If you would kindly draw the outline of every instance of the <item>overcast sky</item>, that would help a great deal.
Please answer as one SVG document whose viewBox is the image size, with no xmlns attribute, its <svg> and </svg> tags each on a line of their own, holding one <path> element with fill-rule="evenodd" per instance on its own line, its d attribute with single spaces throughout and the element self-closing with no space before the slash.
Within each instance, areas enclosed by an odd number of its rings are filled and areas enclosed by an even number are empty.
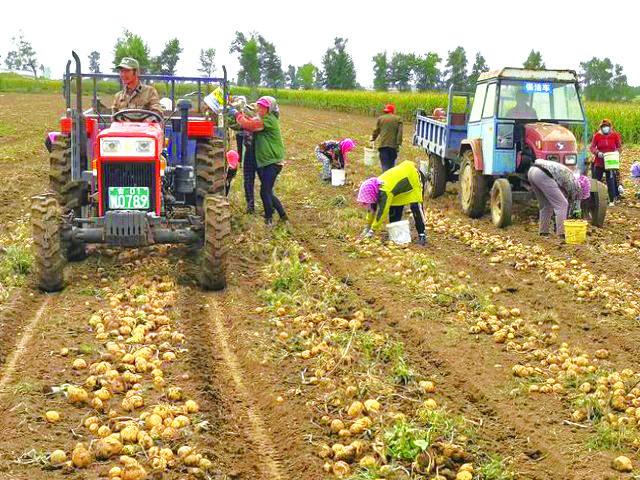
<svg viewBox="0 0 640 480">
<path fill-rule="evenodd" d="M 51 69 L 52 76 L 60 77 L 72 49 L 76 49 L 84 62 L 92 49 L 100 52 L 103 72 L 112 65 L 114 43 L 125 28 L 139 35 L 148 43 L 152 55 L 158 54 L 168 39 L 178 37 L 184 49 L 178 67 L 178 74 L 197 75 L 199 49 L 213 47 L 217 50 L 217 66 L 226 65 L 231 77 L 235 77 L 238 67 L 236 57 L 227 53 L 236 29 L 245 32 L 257 31 L 274 44 L 285 68 L 289 64 L 300 65 L 310 61 L 319 66 L 323 54 L 337 35 L 349 38 L 348 49 L 355 61 L 358 81 L 366 87 L 372 84 L 372 56 L 379 51 L 424 53 L 433 50 L 443 57 L 460 44 L 466 49 L 470 67 L 478 50 L 484 55 L 490 67 L 520 66 L 532 48 L 540 50 L 548 68 L 579 69 L 579 63 L 594 57 L 607 57 L 623 66 L 631 85 L 640 85 L 640 57 L 637 52 L 635 3 L 618 0 L 569 2 L 561 0 L 463 0 L 438 2 L 398 0 L 355 2 L 333 0 L 284 2 L 251 0 L 224 2 L 210 2 L 150 0 L 100 2 L 67 0 L 61 3 L 36 0 L 3 1 L 0 23 L 0 52 L 2 65 L 7 51 L 11 48 L 11 38 L 20 31 L 32 42 L 40 62 Z"/>
</svg>

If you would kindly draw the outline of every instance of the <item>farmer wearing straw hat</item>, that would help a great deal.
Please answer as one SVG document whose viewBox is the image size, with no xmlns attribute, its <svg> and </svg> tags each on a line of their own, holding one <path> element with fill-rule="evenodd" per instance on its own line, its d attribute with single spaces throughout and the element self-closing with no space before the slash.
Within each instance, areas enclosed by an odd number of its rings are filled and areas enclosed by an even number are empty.
<svg viewBox="0 0 640 480">
<path fill-rule="evenodd" d="M 136 59 L 129 57 L 123 57 L 117 67 L 124 88 L 115 95 L 112 108 L 113 114 L 124 109 L 140 109 L 149 110 L 157 113 L 162 116 L 164 112 L 158 93 L 153 86 L 142 84 L 139 79 L 139 64 Z"/>
<path fill-rule="evenodd" d="M 353 140 L 349 138 L 346 138 L 340 141 L 330 140 L 323 142 L 316 146 L 315 151 L 316 157 L 322 164 L 322 171 L 321 176 L 322 180 L 327 182 L 331 180 L 331 169 L 344 169 L 346 166 L 348 154 L 356 145 Z"/>
<path fill-rule="evenodd" d="M 620 194 L 619 187 L 619 169 L 605 169 L 605 154 L 612 152 L 621 152 L 622 142 L 620 134 L 614 130 L 612 123 L 609 119 L 603 119 L 600 124 L 598 131 L 594 134 L 590 149 L 594 156 L 594 160 L 592 168 L 592 177 L 600 182 L 605 174 L 610 203 L 609 206 L 614 206 L 614 202 L 619 199 Z"/>
<path fill-rule="evenodd" d="M 405 161 L 383 173 L 378 177 L 373 177 L 366 180 L 361 184 L 357 198 L 357 202 L 368 209 L 367 225 L 362 233 L 362 237 L 370 237 L 389 219 L 390 224 L 402 220 L 404 206 L 409 205 L 411 209 L 419 236 L 417 242 L 421 246 L 426 245 L 426 240 L 424 214 L 422 207 L 423 197 L 423 177 L 413 162 Z"/>
<path fill-rule="evenodd" d="M 554 212 L 556 221 L 556 234 L 564 240 L 564 223 L 569 212 L 576 218 L 581 217 L 581 201 L 589 199 L 591 186 L 589 178 L 576 172 L 557 162 L 541 159 L 537 159 L 527 173 L 531 188 L 537 198 L 540 211 L 539 216 L 539 232 L 541 236 L 549 236 L 550 223 Z"/>
<path fill-rule="evenodd" d="M 401 118 L 395 114 L 396 109 L 394 104 L 390 103 L 383 108 L 384 114 L 378 117 L 375 130 L 373 132 L 370 139 L 373 142 L 377 141 L 382 171 L 386 171 L 394 166 L 398 155 L 398 151 L 402 143 L 402 130 L 403 126 Z"/>
</svg>

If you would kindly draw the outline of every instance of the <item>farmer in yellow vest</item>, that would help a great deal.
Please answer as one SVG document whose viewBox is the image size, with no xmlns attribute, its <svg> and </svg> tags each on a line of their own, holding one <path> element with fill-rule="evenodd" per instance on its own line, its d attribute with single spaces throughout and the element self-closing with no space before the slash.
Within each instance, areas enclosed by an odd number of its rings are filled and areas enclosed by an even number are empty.
<svg viewBox="0 0 640 480">
<path fill-rule="evenodd" d="M 423 180 L 422 175 L 412 161 L 404 161 L 383 173 L 378 177 L 373 177 L 366 180 L 361 184 L 357 199 L 359 203 L 368 209 L 367 225 L 362 233 L 362 237 L 370 237 L 388 220 L 392 223 L 402 220 L 404 206 L 409 205 L 411 209 L 419 236 L 417 241 L 418 245 L 426 245 L 426 240 L 424 216 L 422 207 L 423 197 Z"/>
</svg>

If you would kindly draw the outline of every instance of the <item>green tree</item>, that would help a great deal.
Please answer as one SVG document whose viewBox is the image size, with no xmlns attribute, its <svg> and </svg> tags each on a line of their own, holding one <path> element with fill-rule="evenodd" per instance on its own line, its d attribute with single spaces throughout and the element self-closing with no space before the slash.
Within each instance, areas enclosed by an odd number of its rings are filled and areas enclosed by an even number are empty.
<svg viewBox="0 0 640 480">
<path fill-rule="evenodd" d="M 466 53 L 463 47 L 459 46 L 453 51 L 449 51 L 446 66 L 446 74 L 445 87 L 447 88 L 453 85 L 453 88 L 457 90 L 461 90 L 465 88 L 467 84 L 467 60 Z"/>
<path fill-rule="evenodd" d="M 151 62 L 150 57 L 150 53 L 148 45 L 144 42 L 140 36 L 134 34 L 127 30 L 124 29 L 123 36 L 118 38 L 114 47 L 114 61 L 113 59 L 114 70 L 116 70 L 123 57 L 132 57 L 138 61 L 142 71 L 146 71 L 150 66 Z"/>
<path fill-rule="evenodd" d="M 268 42 L 263 36 L 259 35 L 257 36 L 258 44 L 258 54 L 261 80 L 263 85 L 270 88 L 280 88 L 284 86 L 284 74 L 280 57 L 277 55 L 274 43 Z"/>
<path fill-rule="evenodd" d="M 374 65 L 373 69 L 374 71 L 374 76 L 373 85 L 375 90 L 380 91 L 387 91 L 389 87 L 389 65 L 386 52 L 382 52 L 377 54 L 372 58 Z"/>
<path fill-rule="evenodd" d="M 541 53 L 532 49 L 527 58 L 523 64 L 524 69 L 539 70 L 543 70 L 546 68 L 545 64 L 542 59 Z"/>
<path fill-rule="evenodd" d="M 627 78 L 621 65 L 615 64 L 608 58 L 601 59 L 594 56 L 590 61 L 580 63 L 581 69 L 580 76 L 584 89 L 584 94 L 587 99 L 592 100 L 621 100 L 630 99 L 635 96 L 635 92 L 633 88 L 628 85 Z"/>
<path fill-rule="evenodd" d="M 177 38 L 173 38 L 166 43 L 161 53 L 152 59 L 151 69 L 152 73 L 164 75 L 175 75 L 176 70 L 176 66 L 179 60 L 181 52 L 183 51 Z"/>
<path fill-rule="evenodd" d="M 394 52 L 389 63 L 389 84 L 400 91 L 410 91 L 413 79 L 413 70 L 416 58 L 414 54 L 407 54 Z"/>
<path fill-rule="evenodd" d="M 347 39 L 336 37 L 334 40 L 334 45 L 327 50 L 322 60 L 324 86 L 329 89 L 354 89 L 356 86 L 356 74 L 354 62 L 349 54 L 346 50 Z"/>
<path fill-rule="evenodd" d="M 297 81 L 300 87 L 306 90 L 313 89 L 316 84 L 316 78 L 318 71 L 317 67 L 311 63 L 307 63 L 297 68 Z"/>
<path fill-rule="evenodd" d="M 89 70 L 93 73 L 100 73 L 100 53 L 96 51 L 92 51 L 89 55 L 88 57 L 89 61 Z"/>
<path fill-rule="evenodd" d="M 245 86 L 256 87 L 259 85 L 261 76 L 258 52 L 259 52 L 258 44 L 255 39 L 248 40 L 240 54 L 240 61 L 241 69 L 238 75 L 238 83 Z"/>
<path fill-rule="evenodd" d="M 439 87 L 441 80 L 441 73 L 437 65 L 441 62 L 441 58 L 437 53 L 429 52 L 423 56 L 417 57 L 416 56 L 413 69 L 415 78 L 416 88 L 421 91 L 430 90 L 434 90 Z"/>
<path fill-rule="evenodd" d="M 205 76 L 210 77 L 212 76 L 215 70 L 215 60 L 216 50 L 212 48 L 202 49 L 201 48 L 199 57 L 200 67 L 198 71 L 202 72 Z"/>
<path fill-rule="evenodd" d="M 294 90 L 298 90 L 299 86 L 296 67 L 293 65 L 288 65 L 286 74 L 285 75 L 285 82 L 287 87 Z"/>
<path fill-rule="evenodd" d="M 20 70 L 22 65 L 19 55 L 17 50 L 12 50 L 7 53 L 4 61 L 6 66 L 8 70 Z"/>
<path fill-rule="evenodd" d="M 486 60 L 480 52 L 477 52 L 470 76 L 468 78 L 468 84 L 470 89 L 474 89 L 476 85 L 478 79 L 481 73 L 488 72 L 489 68 L 486 62 Z"/>
<path fill-rule="evenodd" d="M 36 53 L 32 46 L 30 42 L 26 40 L 21 33 L 17 42 L 18 51 L 18 55 L 20 59 L 22 69 L 29 70 L 33 73 L 34 77 L 37 78 L 37 73 L 39 64 Z"/>
</svg>

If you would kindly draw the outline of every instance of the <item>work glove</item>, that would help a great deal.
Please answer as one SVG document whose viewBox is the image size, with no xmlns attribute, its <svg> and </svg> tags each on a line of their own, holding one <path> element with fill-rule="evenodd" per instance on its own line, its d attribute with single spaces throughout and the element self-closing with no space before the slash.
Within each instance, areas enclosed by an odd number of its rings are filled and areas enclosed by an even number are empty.
<svg viewBox="0 0 640 480">
<path fill-rule="evenodd" d="M 360 239 L 365 239 L 373 237 L 374 232 L 373 231 L 370 227 L 365 227 L 360 236 Z"/>
<path fill-rule="evenodd" d="M 601 152 L 597 152 L 597 157 L 602 159 L 603 157 L 604 159 L 604 154 Z"/>
<path fill-rule="evenodd" d="M 228 112 L 231 116 L 236 117 L 237 113 L 238 115 L 238 111 L 237 109 L 233 107 L 229 107 L 228 110 Z"/>
</svg>

